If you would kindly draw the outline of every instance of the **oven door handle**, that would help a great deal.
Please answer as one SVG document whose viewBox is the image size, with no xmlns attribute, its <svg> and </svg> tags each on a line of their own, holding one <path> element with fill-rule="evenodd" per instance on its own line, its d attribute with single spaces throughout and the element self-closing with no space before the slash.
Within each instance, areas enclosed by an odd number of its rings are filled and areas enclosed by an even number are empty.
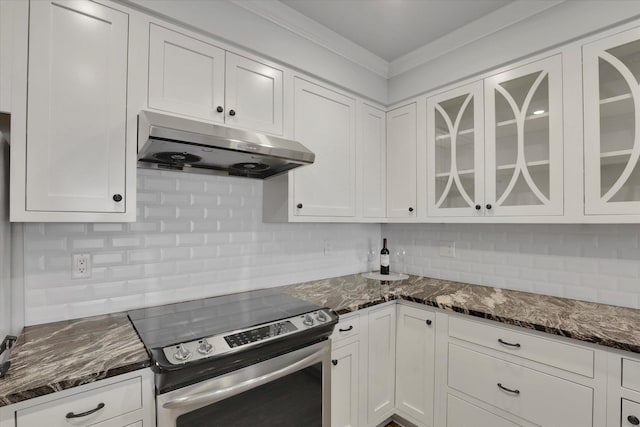
<svg viewBox="0 0 640 427">
<path fill-rule="evenodd" d="M 321 362 L 328 357 L 328 350 L 324 348 L 316 352 L 284 367 L 257 377 L 249 379 L 227 387 L 220 388 L 213 383 L 210 389 L 199 393 L 180 397 L 170 400 L 162 404 L 162 407 L 166 409 L 178 409 L 186 407 L 202 407 L 225 399 L 248 390 L 252 389 L 288 375 L 312 365 Z"/>
</svg>

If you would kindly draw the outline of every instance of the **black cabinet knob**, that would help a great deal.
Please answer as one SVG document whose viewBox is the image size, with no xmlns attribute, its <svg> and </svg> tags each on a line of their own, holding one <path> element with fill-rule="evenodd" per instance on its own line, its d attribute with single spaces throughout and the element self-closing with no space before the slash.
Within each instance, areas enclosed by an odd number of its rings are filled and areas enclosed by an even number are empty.
<svg viewBox="0 0 640 427">
<path fill-rule="evenodd" d="M 221 106 L 218 106 L 216 109 L 216 110 L 218 113 L 222 113 L 224 110 L 225 109 Z"/>
<path fill-rule="evenodd" d="M 230 111 L 229 109 L 229 115 L 231 116 L 235 116 L 236 114 L 235 110 L 231 109 Z"/>
<path fill-rule="evenodd" d="M 475 207 L 476 210 L 480 210 L 481 209 L 481 205 L 480 204 L 476 204 Z"/>
<path fill-rule="evenodd" d="M 298 203 L 296 207 L 299 209 L 303 208 L 303 204 L 302 203 Z"/>
<path fill-rule="evenodd" d="M 637 417 L 633 415 L 629 415 L 627 418 L 628 422 L 633 425 L 640 425 L 640 421 Z"/>
<path fill-rule="evenodd" d="M 432 325 L 432 320 L 428 319 L 427 318 L 426 323 L 428 326 Z"/>
<path fill-rule="evenodd" d="M 492 205 L 490 204 L 486 204 L 486 208 L 487 210 L 491 210 L 492 209 Z"/>
<path fill-rule="evenodd" d="M 118 194 L 116 194 L 113 196 L 113 200 L 116 202 L 118 202 L 122 201 L 123 198 L 122 195 Z"/>
<path fill-rule="evenodd" d="M 336 366 L 338 364 L 338 360 L 336 359 L 332 359 L 332 361 L 331 361 L 334 366 Z"/>
<path fill-rule="evenodd" d="M 409 207 L 408 210 L 409 212 L 413 212 L 414 210 L 414 208 L 413 207 Z"/>
</svg>

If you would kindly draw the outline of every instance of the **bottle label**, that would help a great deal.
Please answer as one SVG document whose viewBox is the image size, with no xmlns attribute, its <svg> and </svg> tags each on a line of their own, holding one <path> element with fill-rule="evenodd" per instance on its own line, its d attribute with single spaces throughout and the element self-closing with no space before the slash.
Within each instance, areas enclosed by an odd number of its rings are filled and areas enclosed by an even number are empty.
<svg viewBox="0 0 640 427">
<path fill-rule="evenodd" d="M 385 254 L 380 256 L 380 265 L 383 267 L 388 267 L 389 265 L 389 255 L 387 254 Z"/>
</svg>

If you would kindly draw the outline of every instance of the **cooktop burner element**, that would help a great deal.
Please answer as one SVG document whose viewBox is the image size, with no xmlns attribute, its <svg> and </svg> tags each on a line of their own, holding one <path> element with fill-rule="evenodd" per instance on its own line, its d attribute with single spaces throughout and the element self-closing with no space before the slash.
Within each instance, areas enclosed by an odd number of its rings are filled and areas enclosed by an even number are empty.
<svg viewBox="0 0 640 427">
<path fill-rule="evenodd" d="M 267 289 L 130 311 L 128 315 L 152 358 L 158 392 L 160 393 L 253 363 L 310 343 L 327 339 L 338 319 L 334 312 L 271 289 Z"/>
</svg>

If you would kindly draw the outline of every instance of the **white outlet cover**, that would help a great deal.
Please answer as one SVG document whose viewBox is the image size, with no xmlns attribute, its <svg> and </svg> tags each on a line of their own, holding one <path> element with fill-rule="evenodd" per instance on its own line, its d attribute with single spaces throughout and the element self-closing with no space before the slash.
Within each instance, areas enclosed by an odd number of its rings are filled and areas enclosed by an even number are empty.
<svg viewBox="0 0 640 427">
<path fill-rule="evenodd" d="M 440 241 L 439 244 L 439 255 L 442 257 L 450 257 L 454 258 L 455 256 L 455 242 L 453 241 Z"/>
<path fill-rule="evenodd" d="M 91 278 L 91 254 L 73 254 L 72 259 L 71 276 L 73 279 L 84 278 Z"/>
</svg>

